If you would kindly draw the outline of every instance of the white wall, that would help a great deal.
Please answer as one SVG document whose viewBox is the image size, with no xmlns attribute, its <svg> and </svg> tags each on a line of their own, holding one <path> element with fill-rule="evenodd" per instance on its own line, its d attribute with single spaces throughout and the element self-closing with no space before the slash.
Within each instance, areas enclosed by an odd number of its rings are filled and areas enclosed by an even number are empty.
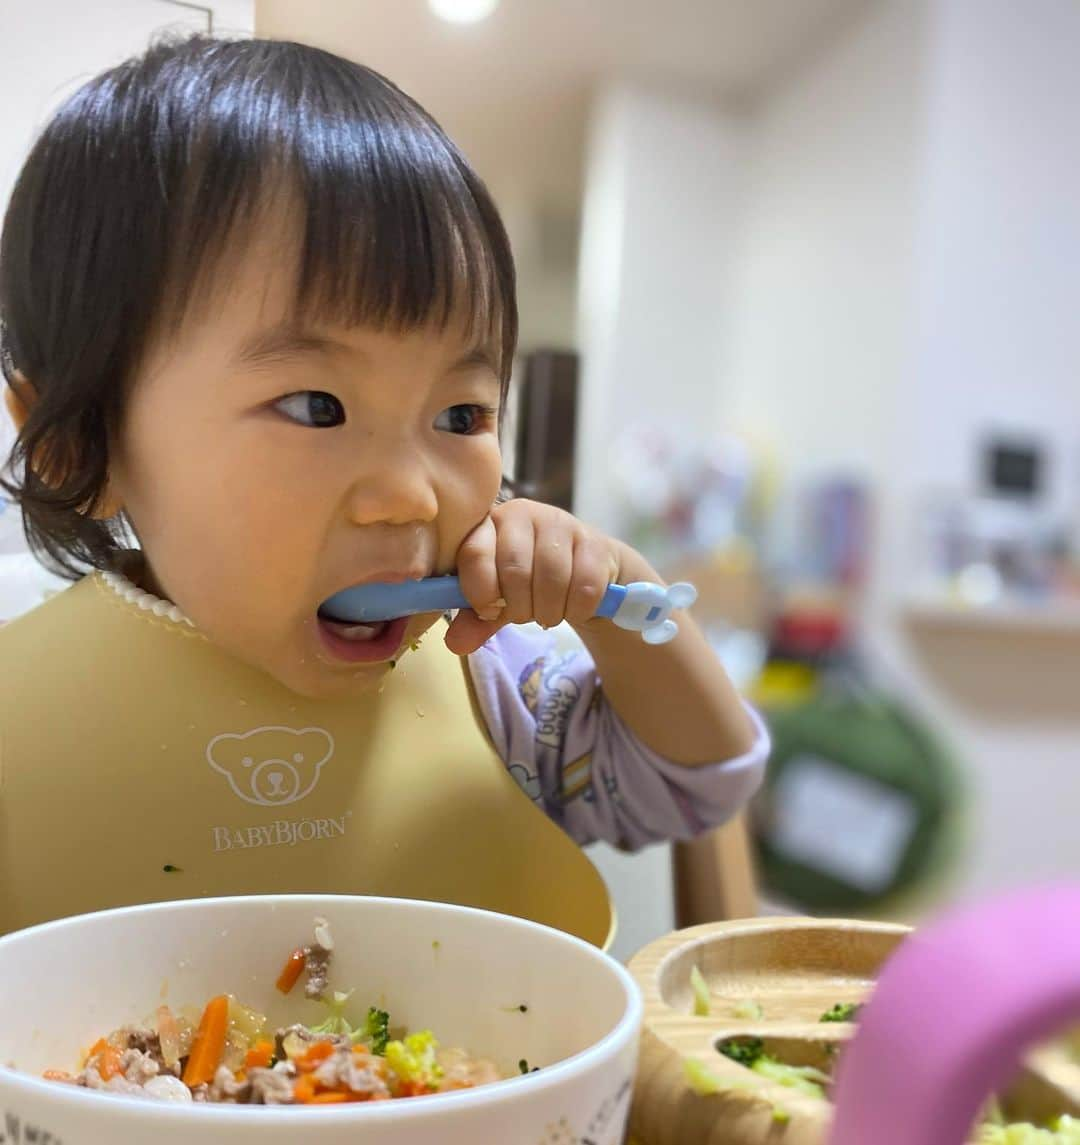
<svg viewBox="0 0 1080 1145">
<path fill-rule="evenodd" d="M 976 439 L 995 424 L 1038 432 L 1060 451 L 1051 493 L 1058 507 L 1077 501 L 1080 452 L 1080 325 L 1072 315 L 1080 294 L 1080 142 L 1073 119 L 1080 102 L 1080 6 L 1070 0 L 882 0 L 850 34 L 758 113 L 752 126 L 746 228 L 736 325 L 721 387 L 723 414 L 771 438 L 795 474 L 816 466 L 845 466 L 875 481 L 880 502 L 879 541 L 867 617 L 867 641 L 887 679 L 918 698 L 969 766 L 972 797 L 967 856 L 952 892 L 981 892 L 1040 877 L 1076 873 L 1080 859 L 1074 812 L 1080 798 L 1080 710 L 1073 682 L 1080 677 L 1080 639 L 913 628 L 902 608 L 911 583 L 913 519 L 923 490 L 931 487 L 974 488 Z"/>
<path fill-rule="evenodd" d="M 36 4 L 18 0 L 0 0 L 0 41 L 4 47 L 4 65 L 0 72 L 0 99 L 5 112 L 0 122 L 0 202 L 6 203 L 12 182 L 29 146 L 51 110 L 80 83 L 92 75 L 143 49 L 153 34 L 167 28 L 205 30 L 205 16 L 168 0 L 110 0 L 106 3 L 88 4 L 81 0 L 40 0 Z M 204 5 L 214 9 L 216 28 L 223 33 L 250 34 L 254 25 L 254 0 L 215 0 Z"/>
<path fill-rule="evenodd" d="M 1080 495 L 1080 325 L 1075 318 L 1080 291 L 1080 142 L 1074 117 L 1080 102 L 1080 7 L 1072 0 L 940 0 L 933 6 L 928 91 L 929 129 L 919 235 L 918 323 L 913 342 L 906 472 L 923 483 L 972 489 L 974 482 L 973 443 L 994 425 L 1035 433 L 1057 452 L 1049 493 L 1053 508 L 1077 512 Z M 962 887 L 979 892 L 1041 877 L 1075 877 L 1080 861 L 1075 809 L 1080 803 L 1080 636 L 1064 634 L 949 633 L 900 628 L 893 646 L 914 680 L 925 688 L 942 687 L 945 720 L 970 760 L 976 785 L 971 852 Z"/>
<path fill-rule="evenodd" d="M 589 132 L 579 282 L 579 342 L 583 355 L 581 427 L 578 438 L 576 511 L 587 520 L 613 530 L 619 524 L 609 490 L 604 445 L 629 424 L 713 421 L 716 412 L 715 381 L 741 197 L 741 125 L 716 105 L 623 86 L 602 92 L 595 104 Z"/>
<path fill-rule="evenodd" d="M 53 110 L 77 86 L 96 73 L 143 49 L 154 34 L 166 29 L 202 31 L 206 29 L 206 16 L 166 0 L 110 0 L 106 3 L 88 3 L 84 0 L 0 0 L 0 45 L 4 46 L 0 77 L 0 212 L 5 207 L 17 173 L 32 143 Z M 214 0 L 204 6 L 213 8 L 216 33 L 240 35 L 251 34 L 254 26 L 254 0 Z M 13 510 L 3 511 L 0 505 L 0 553 L 16 547 L 19 530 L 12 524 Z M 7 456 L 15 437 L 4 407 L 0 403 L 0 466 Z"/>
<path fill-rule="evenodd" d="M 897 0 L 877 6 L 805 74 L 762 107 L 750 122 L 747 203 L 730 351 L 725 360 L 722 415 L 781 447 L 784 463 L 798 471 L 823 459 L 885 479 L 895 463 L 894 425 L 913 307 L 911 242 L 915 227 L 917 180 L 922 134 L 922 4 L 917 0 Z"/>
<path fill-rule="evenodd" d="M 928 480 L 956 486 L 970 485 L 971 461 L 964 447 L 986 428 L 1001 424 L 1045 438 L 1061 463 L 1051 474 L 1052 505 L 1065 509 L 1080 496 L 1080 320 L 1080 142 L 1075 115 L 1080 104 L 1080 4 L 1070 0 L 940 0 L 935 6 L 924 212 L 920 242 L 920 327 L 913 396 L 919 465 Z"/>
<path fill-rule="evenodd" d="M 519 313 L 519 350 L 524 353 L 537 349 L 571 350 L 577 347 L 577 269 L 576 254 L 580 222 L 580 203 L 567 204 L 545 197 L 534 188 L 502 173 L 484 173 L 485 180 L 496 201 L 510 240 L 516 266 Z"/>
</svg>

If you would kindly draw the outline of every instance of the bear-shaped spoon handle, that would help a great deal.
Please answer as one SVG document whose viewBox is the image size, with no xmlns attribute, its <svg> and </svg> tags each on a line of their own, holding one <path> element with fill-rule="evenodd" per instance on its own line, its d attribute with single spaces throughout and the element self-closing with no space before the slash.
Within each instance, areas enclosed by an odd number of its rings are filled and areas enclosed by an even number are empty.
<svg viewBox="0 0 1080 1145">
<path fill-rule="evenodd" d="M 417 613 L 471 607 L 462 592 L 457 576 L 443 576 L 393 583 L 366 583 L 342 591 L 325 602 L 320 612 L 330 618 L 351 623 L 379 622 Z M 648 644 L 663 644 L 677 635 L 677 625 L 670 617 L 673 610 L 689 608 L 697 598 L 696 588 L 686 582 L 667 586 L 647 582 L 635 582 L 628 585 L 609 584 L 595 616 L 611 619 L 614 624 L 629 630 L 640 632 Z"/>
</svg>

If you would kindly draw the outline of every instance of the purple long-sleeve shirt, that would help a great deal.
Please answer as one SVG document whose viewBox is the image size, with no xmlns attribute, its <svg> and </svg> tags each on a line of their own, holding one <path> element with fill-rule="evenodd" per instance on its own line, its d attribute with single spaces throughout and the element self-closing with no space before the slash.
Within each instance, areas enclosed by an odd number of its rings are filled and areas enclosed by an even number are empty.
<svg viewBox="0 0 1080 1145">
<path fill-rule="evenodd" d="M 758 716 L 748 708 L 756 739 L 749 752 L 736 758 L 693 767 L 670 762 L 647 747 L 631 732 L 605 698 L 592 658 L 568 628 L 546 631 L 532 625 L 505 627 L 468 659 L 477 697 L 497 752 L 524 791 L 580 844 L 601 839 L 628 850 L 656 841 L 687 838 L 725 822 L 742 808 L 761 784 L 769 749 L 768 735 Z"/>
</svg>

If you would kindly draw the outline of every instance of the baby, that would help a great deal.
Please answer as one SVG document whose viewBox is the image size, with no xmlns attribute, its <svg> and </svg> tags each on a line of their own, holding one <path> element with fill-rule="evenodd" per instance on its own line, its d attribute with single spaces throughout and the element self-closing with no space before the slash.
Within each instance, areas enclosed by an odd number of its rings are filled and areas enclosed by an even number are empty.
<svg viewBox="0 0 1080 1145">
<path fill-rule="evenodd" d="M 689 616 L 671 643 L 655 647 L 593 614 L 608 583 L 660 579 L 641 554 L 557 508 L 503 496 L 499 428 L 517 334 L 514 268 L 506 234 L 486 188 L 428 113 L 372 70 L 299 43 L 198 39 L 162 43 L 84 85 L 48 124 L 22 169 L 7 212 L 0 249 L 0 323 L 7 402 L 19 432 L 4 488 L 19 501 L 32 548 L 79 583 L 0 632 L 0 932 L 80 910 L 204 894 L 315 891 L 391 894 L 481 905 L 543 920 L 603 942 L 611 921 L 605 890 L 576 845 L 601 837 L 626 848 L 691 835 L 727 820 L 759 785 L 767 741 Z M 360 625 L 336 621 L 322 605 L 355 583 L 418 578 L 456 571 L 471 609 Z M 577 641 L 544 631 L 568 621 Z"/>
</svg>

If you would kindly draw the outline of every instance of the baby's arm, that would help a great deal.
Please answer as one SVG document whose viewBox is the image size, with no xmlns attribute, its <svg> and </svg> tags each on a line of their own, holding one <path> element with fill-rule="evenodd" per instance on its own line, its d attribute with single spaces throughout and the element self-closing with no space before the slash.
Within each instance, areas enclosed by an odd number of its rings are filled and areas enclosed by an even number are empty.
<svg viewBox="0 0 1080 1145">
<path fill-rule="evenodd" d="M 754 744 L 754 730 L 720 662 L 691 617 L 679 613 L 679 635 L 665 646 L 645 645 L 640 635 L 594 617 L 608 582 L 659 581 L 660 577 L 635 549 L 584 524 L 563 510 L 521 498 L 497 506 L 463 543 L 458 552 L 458 572 L 464 594 L 474 608 L 460 612 L 446 635 L 449 647 L 460 654 L 470 654 L 507 623 L 521 624 L 534 620 L 549 627 L 568 620 L 590 650 L 610 704 L 642 742 L 667 760 L 690 767 L 746 754 Z"/>
<path fill-rule="evenodd" d="M 505 628 L 468 659 L 479 704 L 496 749 L 513 776 L 533 799 L 580 844 L 599 838 L 630 849 L 661 839 L 684 839 L 726 821 L 747 802 L 761 782 L 768 750 L 767 734 L 755 715 L 741 709 L 754 734 L 748 752 L 691 767 L 671 762 L 644 744 L 608 702 L 589 652 L 566 625 L 548 634 L 532 625 Z"/>
<path fill-rule="evenodd" d="M 665 645 L 648 645 L 638 635 L 601 620 L 592 620 L 574 626 L 594 660 L 607 700 L 630 730 L 649 748 L 671 762 L 693 767 L 746 754 L 755 743 L 755 730 L 729 678 L 698 626 L 686 613 L 678 613 L 678 635 Z M 643 558 L 629 546 L 613 541 L 620 551 L 618 582 L 662 580 Z"/>
</svg>

